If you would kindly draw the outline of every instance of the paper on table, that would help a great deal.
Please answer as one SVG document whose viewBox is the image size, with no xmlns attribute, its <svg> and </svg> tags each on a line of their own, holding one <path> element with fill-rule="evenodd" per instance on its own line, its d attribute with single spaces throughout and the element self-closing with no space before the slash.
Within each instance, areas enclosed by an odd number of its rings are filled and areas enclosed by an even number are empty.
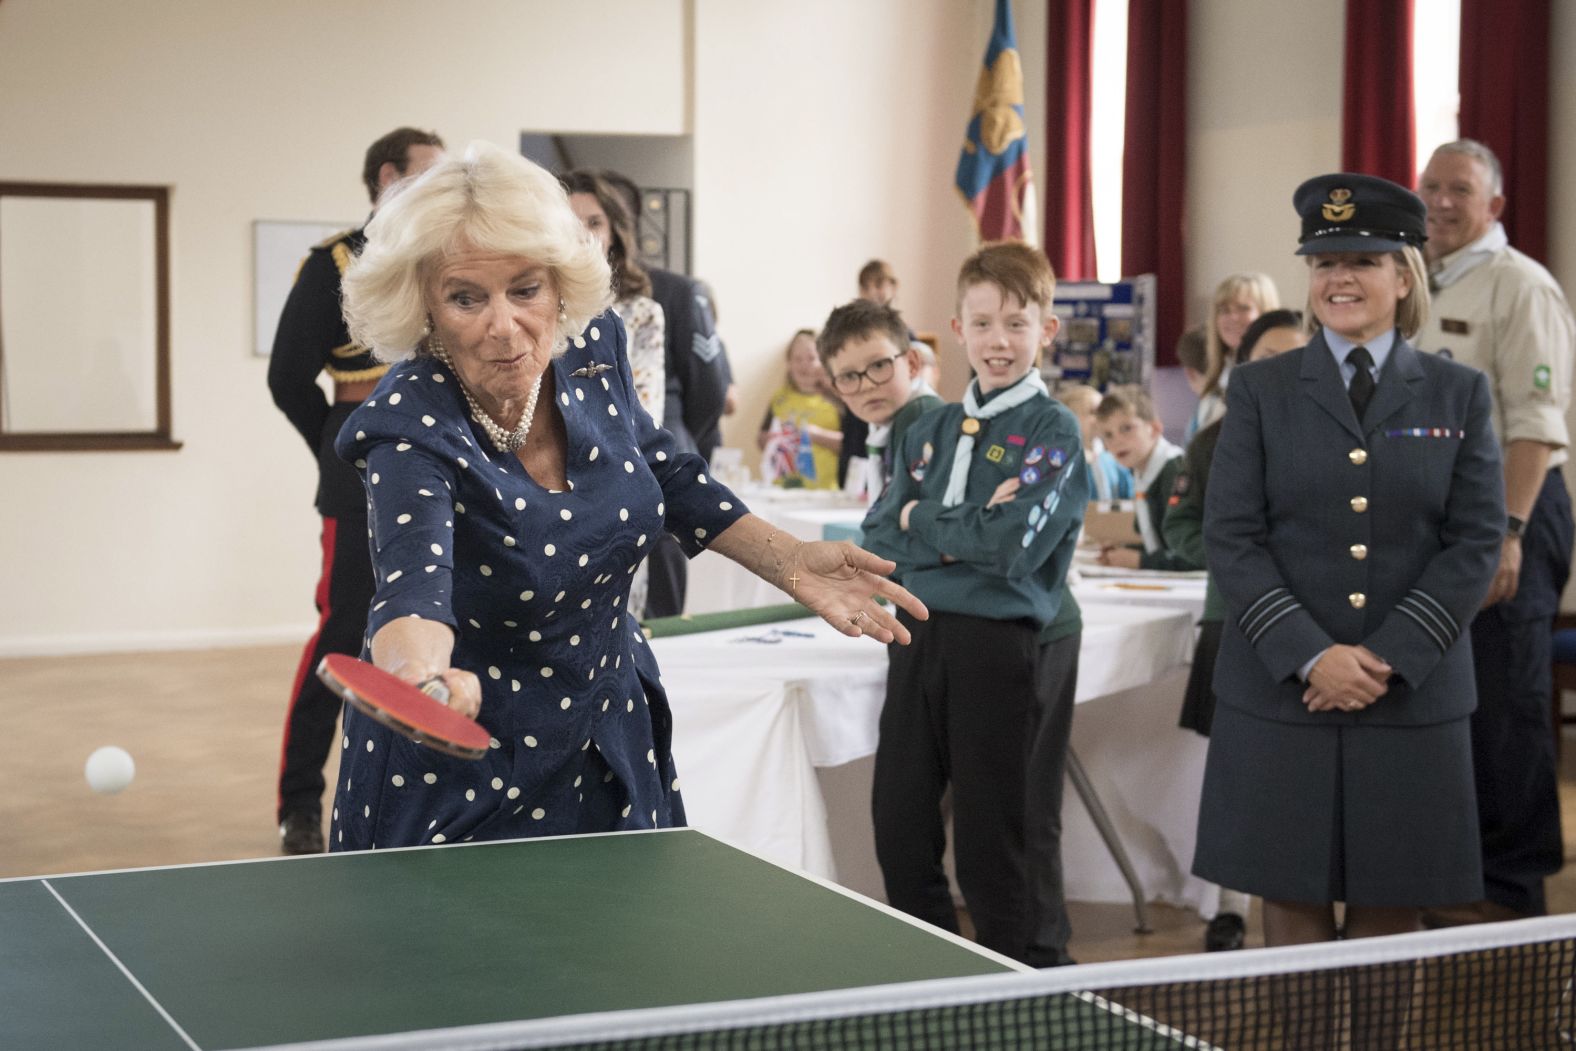
<svg viewBox="0 0 1576 1051">
<path fill-rule="evenodd" d="M 1105 577 L 1150 579 L 1158 581 L 1171 580 L 1201 580 L 1207 578 L 1207 571 L 1176 571 L 1145 569 L 1132 569 L 1088 563 L 1080 561 L 1076 568 L 1080 575 L 1087 578 L 1098 578 Z"/>
</svg>

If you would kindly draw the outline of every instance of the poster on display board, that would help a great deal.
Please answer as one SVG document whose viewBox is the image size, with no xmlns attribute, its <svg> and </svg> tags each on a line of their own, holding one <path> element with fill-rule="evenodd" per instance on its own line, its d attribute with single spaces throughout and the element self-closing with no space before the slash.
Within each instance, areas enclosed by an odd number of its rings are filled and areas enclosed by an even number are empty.
<svg viewBox="0 0 1576 1051">
<path fill-rule="evenodd" d="M 1156 276 L 1146 274 L 1111 283 L 1091 282 L 1058 282 L 1052 307 L 1060 320 L 1058 335 L 1042 364 L 1042 374 L 1052 388 L 1082 383 L 1103 391 L 1115 385 L 1148 383 L 1155 365 L 1155 312 Z"/>
</svg>

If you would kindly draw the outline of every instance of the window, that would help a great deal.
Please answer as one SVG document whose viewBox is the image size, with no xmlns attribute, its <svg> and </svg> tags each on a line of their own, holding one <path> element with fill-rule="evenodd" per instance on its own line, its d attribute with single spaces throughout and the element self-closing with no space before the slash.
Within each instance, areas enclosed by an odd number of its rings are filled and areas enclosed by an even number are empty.
<svg viewBox="0 0 1576 1051">
<path fill-rule="evenodd" d="M 1459 138 L 1459 72 L 1460 0 L 1414 0 L 1413 57 L 1413 98 L 1416 126 L 1416 171 L 1421 173 L 1434 149 L 1442 144 Z"/>
<path fill-rule="evenodd" d="M 1123 158 L 1124 152 L 1128 0 L 1095 0 L 1092 27 L 1090 163 L 1092 188 L 1091 193 L 1098 281 L 1110 283 L 1122 278 Z"/>
</svg>

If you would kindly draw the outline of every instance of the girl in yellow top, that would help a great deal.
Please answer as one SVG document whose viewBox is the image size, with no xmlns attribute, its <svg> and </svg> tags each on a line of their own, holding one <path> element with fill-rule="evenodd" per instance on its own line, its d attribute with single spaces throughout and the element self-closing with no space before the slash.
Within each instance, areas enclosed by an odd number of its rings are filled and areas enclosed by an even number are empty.
<svg viewBox="0 0 1576 1051">
<path fill-rule="evenodd" d="M 763 450 L 762 469 L 763 476 L 786 488 L 837 489 L 838 460 L 842 442 L 840 405 L 827 393 L 828 379 L 817 355 L 814 330 L 802 329 L 795 333 L 786 349 L 788 382 L 773 395 L 758 438 L 758 446 Z"/>
</svg>

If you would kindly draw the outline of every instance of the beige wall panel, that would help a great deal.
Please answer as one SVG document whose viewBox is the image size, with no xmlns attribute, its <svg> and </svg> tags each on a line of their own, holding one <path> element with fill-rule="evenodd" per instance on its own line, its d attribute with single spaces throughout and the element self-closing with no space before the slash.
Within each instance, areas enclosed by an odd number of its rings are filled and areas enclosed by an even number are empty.
<svg viewBox="0 0 1576 1051">
<path fill-rule="evenodd" d="M 401 123 L 438 128 L 453 147 L 482 137 L 512 148 L 520 131 L 535 128 L 675 134 L 686 132 L 686 25 L 682 0 L 508 0 L 201 3 L 184 0 L 5 0 L 0 18 L 0 179 L 155 183 L 172 187 L 172 345 L 174 434 L 186 444 L 178 453 L 6 454 L 0 457 L 0 654 L 304 638 L 311 622 L 318 542 L 313 459 L 268 397 L 265 360 L 252 355 L 251 223 L 257 218 L 360 221 L 369 206 L 358 181 L 362 152 L 373 139 Z"/>
</svg>

